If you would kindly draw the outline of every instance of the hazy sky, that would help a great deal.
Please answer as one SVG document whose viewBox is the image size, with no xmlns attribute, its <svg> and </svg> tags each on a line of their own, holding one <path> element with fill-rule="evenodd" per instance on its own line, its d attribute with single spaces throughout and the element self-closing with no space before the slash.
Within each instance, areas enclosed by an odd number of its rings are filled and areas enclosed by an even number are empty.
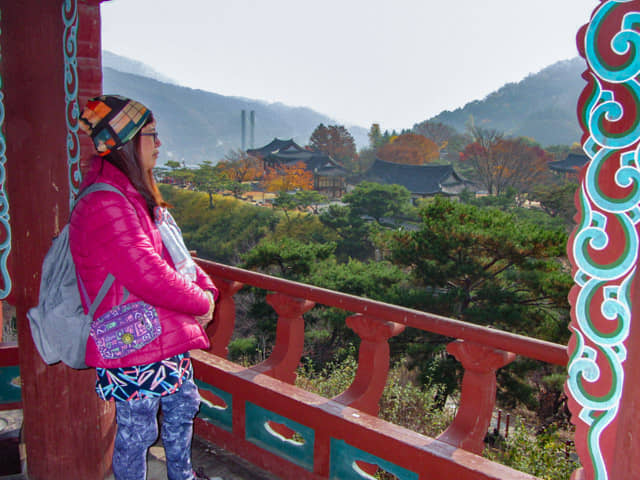
<svg viewBox="0 0 640 480">
<path fill-rule="evenodd" d="M 481 99 L 507 82 L 517 81 L 557 61 L 578 56 L 574 38 L 580 26 L 588 21 L 599 0 L 469 0 L 447 1 L 425 0 L 180 0 L 113 0 L 102 3 L 102 40 L 104 49 L 145 63 L 184 86 L 222 94 L 310 107 L 348 125 L 356 124 L 368 128 L 371 123 L 380 123 L 383 129 L 407 128 L 446 109 L 452 110 L 472 100 Z"/>
</svg>

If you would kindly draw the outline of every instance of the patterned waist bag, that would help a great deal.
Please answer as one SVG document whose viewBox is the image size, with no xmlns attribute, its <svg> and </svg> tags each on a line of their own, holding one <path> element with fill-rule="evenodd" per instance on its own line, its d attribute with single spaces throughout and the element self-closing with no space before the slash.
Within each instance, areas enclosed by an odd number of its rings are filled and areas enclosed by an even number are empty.
<svg viewBox="0 0 640 480">
<path fill-rule="evenodd" d="M 118 305 L 107 312 L 94 321 L 91 326 L 90 335 L 94 340 L 101 356 L 106 359 L 114 359 L 121 358 L 143 347 L 155 339 L 161 334 L 162 330 L 156 309 L 152 306 L 142 301 Z"/>
</svg>

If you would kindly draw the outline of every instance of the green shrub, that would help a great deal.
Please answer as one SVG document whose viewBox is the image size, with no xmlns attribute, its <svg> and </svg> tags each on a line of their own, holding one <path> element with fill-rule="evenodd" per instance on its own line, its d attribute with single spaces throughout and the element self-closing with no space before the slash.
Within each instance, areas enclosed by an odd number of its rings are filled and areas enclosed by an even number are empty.
<svg viewBox="0 0 640 480">
<path fill-rule="evenodd" d="M 246 363 L 256 355 L 258 348 L 258 343 L 255 337 L 242 338 L 237 338 L 231 341 L 228 346 L 229 354 L 229 360 L 242 363 Z"/>
<path fill-rule="evenodd" d="M 431 437 L 436 437 L 453 421 L 453 413 L 446 408 L 437 408 L 438 400 L 440 396 L 440 386 L 435 385 L 428 387 L 415 383 L 418 376 L 416 370 L 409 370 L 405 361 L 400 361 L 389 372 L 387 383 L 380 402 L 380 412 L 379 417 L 390 422 Z"/>
<path fill-rule="evenodd" d="M 436 399 L 438 395 L 437 387 L 426 388 L 416 384 L 417 373 L 407 369 L 406 362 L 401 361 L 390 369 L 386 386 L 381 397 L 379 417 L 390 422 L 429 436 L 436 436 L 444 430 L 452 421 L 453 413 L 436 408 Z M 348 389 L 355 377 L 358 365 L 353 350 L 343 361 L 328 363 L 320 372 L 316 372 L 311 362 L 307 361 L 298 372 L 297 385 L 302 388 L 329 398 L 336 396 Z"/>
<path fill-rule="evenodd" d="M 323 396 L 327 398 L 331 398 L 338 395 L 346 390 L 352 383 L 356 373 L 357 367 L 357 362 L 354 356 L 350 354 L 341 362 L 329 362 L 320 372 L 316 372 L 312 363 L 310 360 L 306 361 L 298 371 L 298 376 L 296 381 L 296 385 L 303 389 Z"/>
<path fill-rule="evenodd" d="M 549 428 L 543 432 L 535 435 L 521 422 L 516 427 L 510 437 L 497 443 L 496 448 L 485 449 L 484 456 L 490 459 L 520 471 L 548 480 L 569 480 L 572 472 L 581 466 L 575 459 L 573 446 L 569 449 L 553 428 Z"/>
</svg>

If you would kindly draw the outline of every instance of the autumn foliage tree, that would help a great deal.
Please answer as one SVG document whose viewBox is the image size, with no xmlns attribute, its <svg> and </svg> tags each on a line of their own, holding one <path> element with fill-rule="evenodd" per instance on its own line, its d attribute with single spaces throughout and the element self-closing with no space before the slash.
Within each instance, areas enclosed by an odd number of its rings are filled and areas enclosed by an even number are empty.
<svg viewBox="0 0 640 480">
<path fill-rule="evenodd" d="M 438 159 L 440 150 L 436 143 L 422 135 L 411 133 L 403 133 L 378 149 L 377 154 L 378 158 L 389 162 L 414 165 L 421 165 L 426 164 Z"/>
<path fill-rule="evenodd" d="M 554 158 L 538 146 L 533 144 L 522 138 L 514 139 L 506 139 L 500 132 L 473 127 L 471 132 L 475 141 L 463 149 L 460 155 L 461 161 L 470 163 L 475 172 L 475 180 L 485 187 L 489 194 L 502 194 L 507 188 L 512 187 L 521 192 L 528 192 L 536 185 L 546 182 L 549 176 L 548 162 Z"/>
<path fill-rule="evenodd" d="M 304 162 L 297 162 L 292 164 L 282 164 L 275 167 L 267 167 L 265 170 L 264 183 L 266 190 L 271 192 L 286 191 L 290 191 L 298 189 L 303 190 L 309 190 L 313 188 L 313 173 L 306 169 Z"/>
<path fill-rule="evenodd" d="M 459 134 L 456 129 L 440 122 L 429 121 L 425 121 L 418 124 L 414 125 L 413 129 L 414 133 L 422 135 L 430 139 L 442 148 L 447 145 L 450 139 Z"/>
<path fill-rule="evenodd" d="M 437 144 L 442 151 L 445 150 L 448 158 L 458 158 L 460 153 L 469 142 L 467 135 L 461 134 L 454 128 L 443 123 L 430 120 L 427 120 L 415 125 L 412 129 L 413 133 L 423 135 Z"/>
<path fill-rule="evenodd" d="M 351 163 L 357 156 L 357 152 L 354 138 L 344 126 L 334 125 L 325 126 L 321 123 L 312 133 L 309 142 L 309 147 L 326 154 L 338 161 L 342 163 Z"/>
<path fill-rule="evenodd" d="M 256 180 L 262 177 L 263 169 L 261 160 L 250 155 L 239 149 L 237 150 L 232 150 L 225 155 L 224 159 L 218 163 L 218 168 L 225 177 L 230 181 L 243 182 Z"/>
</svg>

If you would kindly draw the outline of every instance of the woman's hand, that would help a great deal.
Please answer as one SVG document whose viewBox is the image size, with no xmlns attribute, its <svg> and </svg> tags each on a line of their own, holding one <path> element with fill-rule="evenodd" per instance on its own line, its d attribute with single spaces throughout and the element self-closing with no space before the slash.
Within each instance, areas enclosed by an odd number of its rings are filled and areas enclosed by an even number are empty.
<svg viewBox="0 0 640 480">
<path fill-rule="evenodd" d="M 197 316 L 196 319 L 200 325 L 204 328 L 209 324 L 212 319 L 215 308 L 215 301 L 212 292 L 208 290 L 205 291 L 209 301 L 209 309 L 207 313 L 201 316 Z"/>
</svg>

